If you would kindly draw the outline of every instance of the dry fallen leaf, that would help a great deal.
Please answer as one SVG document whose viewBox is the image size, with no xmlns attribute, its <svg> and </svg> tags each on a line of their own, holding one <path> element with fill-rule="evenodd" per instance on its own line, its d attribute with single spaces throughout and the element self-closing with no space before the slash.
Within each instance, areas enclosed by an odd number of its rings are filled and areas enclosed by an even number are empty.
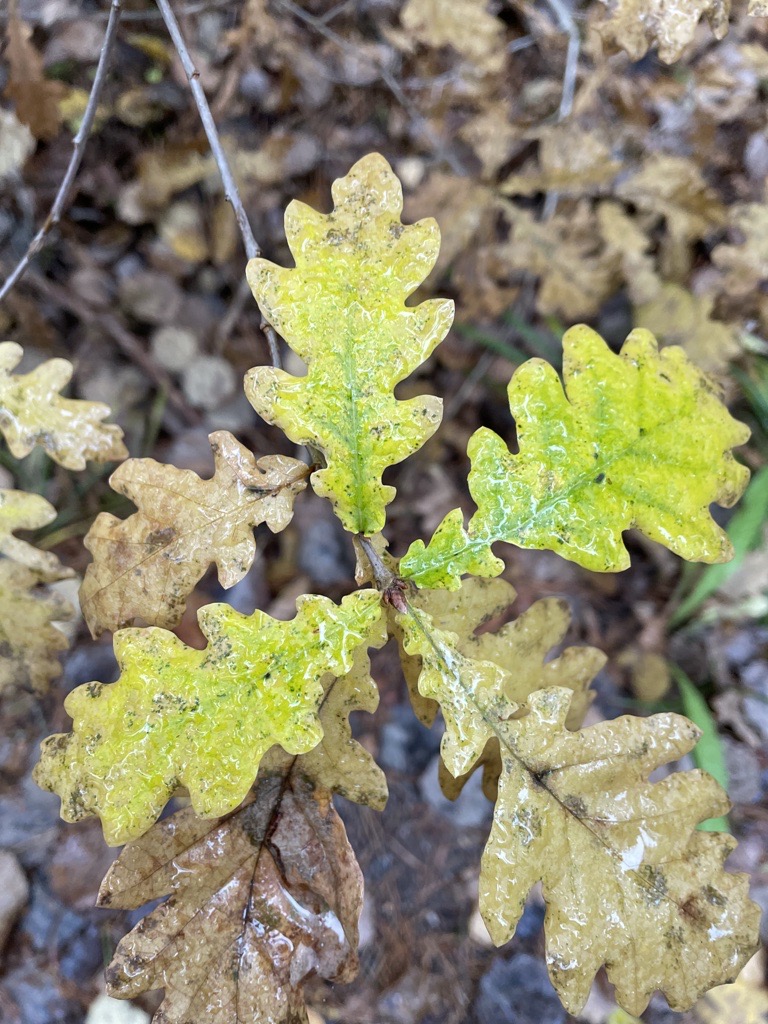
<svg viewBox="0 0 768 1024">
<path fill-rule="evenodd" d="M 18 119 L 12 111 L 0 109 L 0 181 L 7 177 L 19 171 L 35 148 L 34 138 L 28 127 Z"/>
<path fill-rule="evenodd" d="M 400 18 L 403 28 L 420 42 L 432 47 L 450 46 L 464 57 L 487 72 L 498 72 L 503 66 L 505 57 L 504 42 L 504 31 L 502 22 L 488 11 L 487 0 L 408 0 L 401 12 Z"/>
<path fill-rule="evenodd" d="M 634 304 L 651 302 L 662 284 L 656 274 L 653 257 L 648 253 L 650 243 L 646 234 L 640 227 L 635 219 L 628 215 L 621 204 L 609 200 L 600 203 L 596 211 L 598 226 L 609 256 L 617 258 L 630 297 Z"/>
<path fill-rule="evenodd" d="M 19 18 L 16 4 L 10 4 L 7 26 L 7 45 L 5 53 L 9 71 L 5 94 L 15 102 L 17 118 L 29 127 L 36 139 L 50 140 L 58 134 L 62 119 L 58 103 L 67 91 L 63 83 L 49 80 L 44 77 L 43 60 L 31 41 L 32 29 Z"/>
<path fill-rule="evenodd" d="M 759 289 L 761 282 L 768 280 L 768 203 L 735 204 L 728 209 L 729 225 L 742 236 L 744 241 L 719 245 L 712 251 L 712 261 L 726 273 L 724 284 L 725 290 L 731 295 L 742 298 Z"/>
<path fill-rule="evenodd" d="M 242 579 L 252 564 L 255 552 L 254 527 L 265 521 L 274 533 L 284 529 L 292 518 L 294 497 L 305 487 L 310 467 L 297 460 L 276 454 L 258 460 L 227 431 L 219 431 L 209 436 L 215 463 L 214 477 L 204 481 L 191 470 L 183 470 L 148 459 L 128 459 L 109 479 L 114 490 L 132 500 L 139 510 L 123 522 L 107 512 L 99 514 L 84 541 L 94 560 L 87 570 L 81 592 L 82 610 L 93 636 L 143 619 L 146 623 L 170 628 L 179 622 L 188 596 L 213 561 L 217 564 L 220 584 L 227 589 Z"/>
<path fill-rule="evenodd" d="M 134 909 L 170 893 L 169 899 L 152 912 L 121 941 L 107 973 L 109 995 L 130 999 L 149 989 L 165 988 L 165 996 L 156 1020 L 176 1024 L 198 1021 L 215 1024 L 257 1021 L 261 1024 L 298 1024 L 306 1020 L 301 984 L 311 974 L 334 981 L 350 981 L 357 971 L 358 919 L 362 908 L 363 880 L 342 823 L 331 803 L 329 792 L 296 775 L 267 775 L 258 782 L 251 797 L 240 809 L 216 821 L 199 819 L 189 807 L 157 825 L 125 849 L 106 876 L 99 897 L 99 905 Z"/>
<path fill-rule="evenodd" d="M 685 47 L 692 41 L 698 23 L 702 15 L 706 16 L 715 38 L 722 39 L 727 34 L 731 0 L 684 0 L 683 4 L 674 0 L 601 0 L 609 7 L 610 17 L 603 25 L 603 32 L 625 49 L 633 60 L 640 60 L 652 45 L 657 45 L 660 59 L 666 63 L 672 63 L 680 57 Z"/>
<path fill-rule="evenodd" d="M 604 299 L 610 294 L 615 276 L 615 261 L 600 251 L 600 239 L 592 211 L 581 205 L 572 215 L 560 214 L 546 221 L 538 221 L 532 213 L 511 203 L 504 203 L 505 214 L 513 225 L 512 239 L 504 245 L 496 248 L 499 254 L 513 269 L 538 275 L 541 279 L 536 305 L 541 315 L 558 314 L 576 319 L 594 314 Z"/>
<path fill-rule="evenodd" d="M 433 211 L 440 211 L 440 248 L 432 275 L 436 282 L 459 255 L 470 246 L 486 222 L 493 203 L 492 191 L 469 178 L 438 172 L 432 174 L 417 190 L 407 197 L 404 206 L 404 219 L 410 223 L 419 220 Z"/>
<path fill-rule="evenodd" d="M 576 124 L 568 123 L 547 127 L 540 132 L 538 163 L 531 165 L 521 173 L 512 175 L 499 188 L 506 195 L 530 195 L 541 192 L 553 191 L 572 196 L 588 195 L 605 191 L 621 168 L 621 161 L 611 158 L 611 146 L 597 131 L 586 131 Z"/>
<path fill-rule="evenodd" d="M 711 316 L 715 299 L 710 295 L 697 295 L 674 283 L 664 283 L 649 303 L 638 306 L 635 312 L 636 325 L 651 331 L 665 345 L 673 344 L 682 346 L 695 364 L 705 371 L 715 372 L 724 370 L 730 361 L 741 353 L 738 328 L 734 325 L 715 320 Z"/>
</svg>

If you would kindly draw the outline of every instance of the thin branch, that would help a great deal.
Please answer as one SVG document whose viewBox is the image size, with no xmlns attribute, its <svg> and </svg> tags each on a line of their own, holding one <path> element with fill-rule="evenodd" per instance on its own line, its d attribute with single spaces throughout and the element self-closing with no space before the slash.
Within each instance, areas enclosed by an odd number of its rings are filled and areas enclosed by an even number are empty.
<svg viewBox="0 0 768 1024">
<path fill-rule="evenodd" d="M 561 97 L 557 120 L 559 124 L 569 117 L 573 108 L 580 50 L 580 38 L 578 29 L 572 13 L 562 0 L 546 0 L 553 12 L 561 30 L 568 35 L 568 42 Z M 541 219 L 546 221 L 554 215 L 559 198 L 558 191 L 551 191 L 546 196 Z"/>
<path fill-rule="evenodd" d="M 194 64 L 169 0 L 156 0 L 157 4 L 179 57 L 190 87 L 209 145 L 217 165 L 224 187 L 225 197 L 233 209 L 243 242 L 247 258 L 252 259 L 261 255 L 261 250 L 255 238 L 226 155 L 223 148 L 213 116 L 200 80 L 199 73 Z M 261 328 L 268 342 L 272 364 L 279 369 L 281 363 L 277 335 L 262 315 Z"/>
<path fill-rule="evenodd" d="M 1 302 L 24 274 L 32 261 L 42 247 L 50 231 L 57 226 L 70 199 L 76 177 L 84 155 L 85 145 L 93 124 L 101 92 L 104 84 L 121 14 L 121 0 L 112 0 L 107 25 L 94 80 L 80 127 L 73 141 L 73 151 L 65 174 L 46 220 L 32 240 L 25 254 L 0 289 Z"/>
</svg>

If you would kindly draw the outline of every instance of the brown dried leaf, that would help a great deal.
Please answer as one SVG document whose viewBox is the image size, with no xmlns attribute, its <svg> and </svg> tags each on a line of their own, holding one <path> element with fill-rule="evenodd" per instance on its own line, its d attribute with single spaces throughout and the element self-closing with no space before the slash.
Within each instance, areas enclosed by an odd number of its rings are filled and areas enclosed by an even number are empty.
<svg viewBox="0 0 768 1024">
<path fill-rule="evenodd" d="M 106 629 L 113 631 L 140 618 L 149 624 L 170 627 L 179 622 L 188 596 L 211 562 L 216 562 L 220 584 L 227 589 L 242 579 L 252 564 L 255 551 L 253 528 L 264 521 L 274 533 L 286 528 L 292 516 L 294 498 L 306 485 L 309 467 L 295 459 L 277 455 L 257 459 L 229 433 L 222 430 L 209 435 L 215 463 L 214 477 L 204 481 L 191 470 L 182 470 L 147 459 L 128 459 L 110 477 L 112 488 L 134 502 L 139 510 L 123 522 L 107 512 L 99 514 L 84 541 L 95 560 L 88 568 L 81 590 L 82 611 L 94 637 Z"/>
<path fill-rule="evenodd" d="M 705 15 L 716 38 L 721 39 L 727 34 L 731 0 L 690 0 L 680 3 L 675 0 L 602 0 L 610 8 L 611 16 L 604 26 L 605 33 L 623 47 L 633 60 L 640 60 L 652 45 L 657 45 L 660 59 L 666 63 L 672 63 L 680 57 L 685 47 L 692 41 L 700 18 Z"/>
<path fill-rule="evenodd" d="M 635 304 L 651 302 L 662 284 L 656 274 L 653 257 L 648 254 L 649 242 L 647 236 L 634 219 L 627 214 L 621 204 L 611 201 L 604 201 L 597 207 L 597 221 L 608 254 L 618 259 L 623 277 L 630 297 Z"/>
<path fill-rule="evenodd" d="M 712 251 L 712 261 L 726 273 L 724 286 L 729 295 L 742 298 L 757 290 L 762 282 L 768 279 L 768 203 L 735 204 L 728 211 L 730 226 L 740 233 L 743 239 L 740 243 L 719 245 Z"/>
<path fill-rule="evenodd" d="M 701 369 L 711 372 L 722 371 L 741 351 L 737 326 L 714 320 L 711 315 L 715 299 L 709 295 L 697 295 L 674 283 L 664 283 L 651 301 L 638 307 L 635 312 L 636 326 L 651 330 L 664 345 L 674 344 L 682 346 L 690 357 Z"/>
<path fill-rule="evenodd" d="M 406 32 L 411 32 L 419 42 L 432 47 L 450 46 L 468 60 L 489 72 L 497 72 L 503 67 L 505 56 L 503 41 L 504 34 L 502 22 L 487 11 L 487 0 L 451 0 L 450 4 L 442 0 L 408 0 L 400 14 L 401 23 Z"/>
<path fill-rule="evenodd" d="M 6 57 L 9 73 L 5 94 L 15 102 L 17 118 L 29 127 L 36 138 L 50 140 L 58 134 L 62 119 L 58 103 L 67 90 L 63 83 L 45 79 L 42 59 L 31 41 L 32 29 L 18 17 L 16 4 L 10 6 L 7 27 Z"/>
<path fill-rule="evenodd" d="M 67 469 L 84 470 L 87 460 L 102 462 L 122 460 L 128 453 L 122 440 L 122 430 L 117 426 L 100 422 L 111 412 L 104 403 L 63 398 L 58 393 L 68 384 L 73 372 L 72 364 L 66 359 L 48 359 L 28 374 L 11 374 L 23 356 L 23 348 L 12 342 L 2 342 L 0 346 L 0 428 L 13 455 L 22 459 L 38 444 L 51 458 Z"/>
<path fill-rule="evenodd" d="M 101 906 L 135 908 L 169 893 L 169 898 L 121 941 L 106 976 L 110 995 L 129 999 L 149 989 L 165 987 L 165 999 L 154 1020 L 169 1024 L 234 1024 L 241 1021 L 257 1021 L 261 1024 L 298 1024 L 307 1020 L 300 985 L 312 973 L 329 980 L 349 981 L 357 971 L 358 919 L 362 904 L 363 878 L 328 792 L 297 776 L 265 775 L 257 784 L 251 799 L 232 814 L 214 821 L 200 819 L 188 808 L 153 826 L 144 836 L 127 846 L 106 876 L 98 899 Z"/>
<path fill-rule="evenodd" d="M 707 184 L 698 166 L 691 159 L 660 153 L 650 153 L 638 171 L 617 185 L 616 195 L 656 218 L 665 217 L 670 235 L 683 241 L 699 240 L 725 222 L 725 211 L 717 195 Z"/>
<path fill-rule="evenodd" d="M 572 196 L 590 195 L 604 191 L 621 168 L 621 162 L 611 158 L 611 146 L 597 131 L 587 131 L 571 122 L 544 128 L 540 134 L 538 162 L 521 174 L 512 175 L 499 187 L 502 193 L 508 195 L 530 195 L 541 192 L 553 191 Z"/>
<path fill-rule="evenodd" d="M 580 206 L 570 217 L 562 214 L 544 222 L 537 221 L 531 212 L 506 202 L 503 209 L 514 227 L 512 239 L 496 250 L 511 268 L 539 275 L 541 279 L 536 305 L 541 314 L 562 314 L 573 320 L 594 314 L 612 290 L 615 274 L 614 261 L 601 252 L 600 240 L 593 213 L 585 206 Z"/>
<path fill-rule="evenodd" d="M 493 202 L 493 192 L 469 178 L 439 172 L 433 174 L 413 193 L 406 198 L 403 217 L 409 222 L 414 222 L 436 211 L 440 211 L 440 250 L 432 273 L 435 280 L 439 279 L 460 253 L 467 249 L 478 234 L 486 219 Z"/>
</svg>

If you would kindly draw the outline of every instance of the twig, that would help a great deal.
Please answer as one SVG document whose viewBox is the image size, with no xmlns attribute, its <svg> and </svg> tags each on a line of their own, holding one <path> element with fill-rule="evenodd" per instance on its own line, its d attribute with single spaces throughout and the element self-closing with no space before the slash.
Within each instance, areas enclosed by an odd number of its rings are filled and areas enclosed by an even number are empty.
<svg viewBox="0 0 768 1024">
<path fill-rule="evenodd" d="M 568 35 L 568 42 L 561 97 L 557 120 L 559 124 L 570 116 L 573 107 L 580 49 L 580 40 L 578 28 L 571 12 L 562 0 L 546 0 L 553 12 L 561 30 Z M 559 198 L 558 191 L 547 192 L 541 218 L 546 221 L 554 215 Z"/>
<path fill-rule="evenodd" d="M 201 418 L 198 412 L 192 409 L 167 372 L 157 365 L 135 336 L 125 327 L 115 315 L 94 310 L 86 303 L 81 300 L 69 289 L 34 272 L 29 274 L 29 280 L 38 292 L 46 296 L 85 323 L 97 325 L 104 333 L 112 338 L 125 355 L 143 371 L 167 396 L 169 403 L 189 425 L 199 425 Z"/>
<path fill-rule="evenodd" d="M 76 177 L 84 154 L 86 141 L 90 133 L 97 109 L 99 99 L 104 84 L 121 14 L 121 0 L 112 0 L 108 21 L 93 83 L 80 127 L 73 141 L 73 150 L 67 169 L 47 218 L 32 240 L 25 254 L 0 289 L 1 302 L 24 274 L 33 259 L 42 247 L 47 236 L 53 227 L 57 226 L 69 201 Z"/>
<path fill-rule="evenodd" d="M 233 208 L 248 260 L 257 258 L 262 252 L 255 238 L 224 150 L 206 97 L 200 81 L 199 74 L 192 59 L 169 0 L 156 0 L 157 4 L 182 64 L 211 150 L 217 165 L 224 187 L 225 197 Z M 272 364 L 278 368 L 281 364 L 277 334 L 262 315 L 261 328 L 267 338 Z"/>
</svg>

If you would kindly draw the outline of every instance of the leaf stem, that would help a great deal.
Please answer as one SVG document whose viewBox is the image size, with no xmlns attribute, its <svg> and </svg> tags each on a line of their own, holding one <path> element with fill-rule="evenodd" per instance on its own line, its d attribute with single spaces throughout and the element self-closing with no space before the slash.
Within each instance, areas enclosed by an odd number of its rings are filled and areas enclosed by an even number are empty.
<svg viewBox="0 0 768 1024">
<path fill-rule="evenodd" d="M 0 288 L 0 301 L 2 301 L 25 273 L 31 262 L 41 249 L 50 231 L 58 225 L 71 196 L 75 180 L 83 158 L 86 143 L 92 127 L 105 80 L 121 14 L 121 0 L 112 0 L 106 29 L 95 75 L 86 107 L 79 129 L 73 140 L 73 149 L 68 166 L 48 215 L 29 245 L 26 252 Z"/>
</svg>

